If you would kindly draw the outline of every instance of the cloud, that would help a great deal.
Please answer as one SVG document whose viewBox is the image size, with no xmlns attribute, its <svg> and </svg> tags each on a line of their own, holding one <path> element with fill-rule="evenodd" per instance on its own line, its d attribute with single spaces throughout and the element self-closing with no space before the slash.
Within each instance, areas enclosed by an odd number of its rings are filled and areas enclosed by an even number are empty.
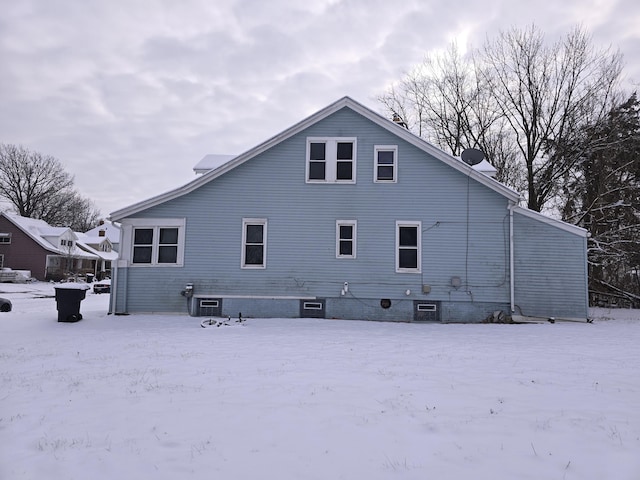
<svg viewBox="0 0 640 480">
<path fill-rule="evenodd" d="M 104 214 L 176 187 L 193 178 L 192 166 L 207 153 L 241 153 L 346 94 L 374 108 L 379 108 L 374 98 L 433 49 L 443 49 L 453 38 L 480 45 L 486 36 L 513 25 L 522 26 L 534 22 L 551 36 L 560 34 L 581 21 L 593 32 L 595 42 L 621 48 L 627 60 L 627 74 L 639 78 L 638 29 L 640 7 L 634 1 L 570 0 L 545 6 L 510 0 L 466 1 L 449 3 L 408 0 L 393 3 L 386 0 L 319 0 L 304 4 L 296 0 L 259 1 L 255 0 L 184 0 L 180 2 L 103 0 L 25 0 L 5 4 L 0 22 L 0 56 L 3 60 L 3 73 L 0 77 L 0 143 L 18 143 L 59 158 L 76 179 L 78 190 L 94 199 Z"/>
</svg>

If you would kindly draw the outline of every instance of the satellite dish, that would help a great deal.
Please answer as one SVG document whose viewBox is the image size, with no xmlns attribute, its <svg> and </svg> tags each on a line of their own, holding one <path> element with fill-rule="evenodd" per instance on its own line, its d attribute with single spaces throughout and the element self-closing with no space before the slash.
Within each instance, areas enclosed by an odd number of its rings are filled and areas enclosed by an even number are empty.
<svg viewBox="0 0 640 480">
<path fill-rule="evenodd" d="M 461 157 L 463 161 L 467 164 L 471 166 L 479 164 L 484 158 L 484 153 L 480 150 L 473 148 L 467 148 L 462 152 Z"/>
</svg>

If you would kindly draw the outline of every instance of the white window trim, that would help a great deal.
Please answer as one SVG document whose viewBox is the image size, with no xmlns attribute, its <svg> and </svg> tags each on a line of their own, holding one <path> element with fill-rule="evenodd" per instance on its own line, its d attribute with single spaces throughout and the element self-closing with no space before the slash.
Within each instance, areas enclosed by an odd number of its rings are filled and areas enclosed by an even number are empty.
<svg viewBox="0 0 640 480">
<path fill-rule="evenodd" d="M 336 258 L 341 259 L 355 259 L 357 255 L 357 220 L 336 220 Z M 352 240 L 353 246 L 352 251 L 352 255 L 340 255 L 340 226 L 344 225 L 353 226 L 353 236 Z"/>
<path fill-rule="evenodd" d="M 267 228 L 268 222 L 266 218 L 243 218 L 242 223 L 242 234 L 241 257 L 241 269 L 266 269 L 267 261 Z M 246 264 L 245 251 L 246 253 L 246 234 L 248 225 L 263 225 L 263 263 L 260 265 Z"/>
<path fill-rule="evenodd" d="M 421 268 L 422 262 L 421 258 L 422 248 L 421 234 L 422 230 L 420 221 L 396 221 L 396 239 L 395 246 L 396 268 L 396 273 L 421 273 Z M 400 245 L 400 227 L 417 227 L 417 268 L 400 268 L 400 261 L 399 257 Z"/>
<path fill-rule="evenodd" d="M 373 160 L 374 167 L 374 183 L 397 183 L 398 173 L 398 145 L 374 145 L 374 162 Z M 380 166 L 378 163 L 378 151 L 393 151 L 394 155 L 392 167 L 393 167 L 393 180 L 382 179 L 378 179 L 378 167 Z M 388 166 L 390 165 L 383 164 L 383 166 Z"/>
<path fill-rule="evenodd" d="M 0 244 L 2 244 L 6 245 L 11 244 L 12 237 L 12 233 L 10 232 L 6 233 L 0 233 L 0 240 L 1 238 Z"/>
<path fill-rule="evenodd" d="M 306 157 L 305 179 L 306 183 L 331 184 L 356 184 L 357 158 L 357 137 L 307 137 L 306 148 Z M 337 174 L 337 143 L 353 143 L 352 174 L 352 180 L 339 180 L 336 178 Z M 309 179 L 310 169 L 310 147 L 311 143 L 325 143 L 325 180 Z"/>
<path fill-rule="evenodd" d="M 167 268 L 184 267 L 185 238 L 186 220 L 183 218 L 128 218 L 122 220 L 122 238 L 123 242 L 120 254 L 120 259 L 119 266 L 127 266 L 137 268 Z M 133 248 L 134 228 L 154 228 L 154 233 L 152 251 L 152 263 L 133 263 Z M 178 228 L 178 243 L 176 263 L 157 263 L 157 253 L 160 228 Z"/>
</svg>

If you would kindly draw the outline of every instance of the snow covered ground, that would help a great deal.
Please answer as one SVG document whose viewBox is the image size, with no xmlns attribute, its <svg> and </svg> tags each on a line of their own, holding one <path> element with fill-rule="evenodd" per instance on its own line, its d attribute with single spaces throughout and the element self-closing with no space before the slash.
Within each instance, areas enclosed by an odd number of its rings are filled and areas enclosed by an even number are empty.
<svg viewBox="0 0 640 480">
<path fill-rule="evenodd" d="M 253 319 L 229 327 L 201 328 L 199 318 L 162 315 L 107 316 L 108 296 L 88 292 L 81 309 L 84 319 L 77 323 L 58 323 L 52 285 L 40 283 L 23 285 L 0 284 L 0 296 L 11 299 L 14 311 L 0 314 L 0 479 L 407 479 L 600 479 L 640 480 L 640 310 L 594 310 L 594 324 L 567 323 L 514 325 L 426 325 L 306 319 Z"/>
</svg>

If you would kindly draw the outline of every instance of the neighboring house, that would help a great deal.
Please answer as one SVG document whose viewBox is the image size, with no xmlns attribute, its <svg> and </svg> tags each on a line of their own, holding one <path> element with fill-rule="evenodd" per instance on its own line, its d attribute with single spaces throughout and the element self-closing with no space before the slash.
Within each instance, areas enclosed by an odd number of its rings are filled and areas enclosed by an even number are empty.
<svg viewBox="0 0 640 480">
<path fill-rule="evenodd" d="M 120 227 L 107 220 L 101 220 L 99 225 L 83 233 L 85 233 L 88 237 L 92 237 L 107 238 L 110 243 L 112 251 L 119 252 L 120 235 Z"/>
<path fill-rule="evenodd" d="M 80 248 L 77 235 L 68 227 L 52 227 L 42 220 L 28 218 L 2 211 L 0 215 L 0 260 L 3 268 L 9 268 L 13 270 L 26 270 L 31 272 L 31 276 L 38 280 L 51 280 L 58 281 L 72 274 L 93 273 L 99 257 Z"/>
<path fill-rule="evenodd" d="M 114 250 L 111 242 L 107 236 L 90 236 L 86 233 L 74 232 L 78 239 L 78 246 L 84 250 L 95 255 L 98 259 L 94 272 L 98 281 L 111 276 L 112 263 L 118 258 L 118 253 Z"/>
<path fill-rule="evenodd" d="M 112 282 L 111 312 L 118 314 L 141 312 L 187 312 L 192 315 L 262 317 L 315 317 L 401 321 L 479 322 L 497 311 L 531 317 L 587 319 L 586 231 L 517 206 L 519 194 L 346 96 L 251 150 L 213 168 L 186 185 L 112 213 L 110 218 L 122 226 L 122 243 Z"/>
</svg>

